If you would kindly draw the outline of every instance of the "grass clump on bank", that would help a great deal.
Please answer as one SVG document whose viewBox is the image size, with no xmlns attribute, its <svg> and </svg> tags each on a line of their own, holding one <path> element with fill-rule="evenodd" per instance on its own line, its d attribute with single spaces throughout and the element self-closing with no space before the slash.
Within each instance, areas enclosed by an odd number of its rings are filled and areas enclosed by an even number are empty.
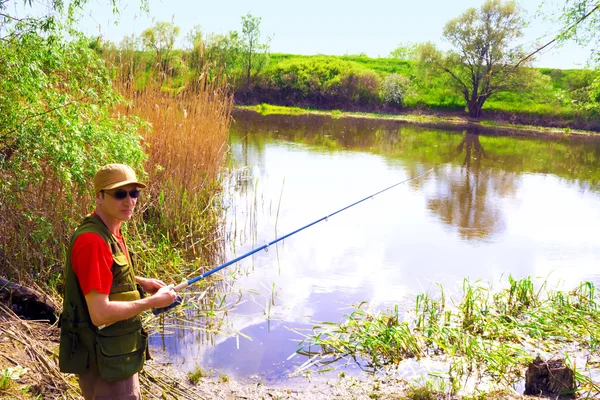
<svg viewBox="0 0 600 400">
<path fill-rule="evenodd" d="M 321 351 L 301 350 L 304 354 L 319 358 L 328 363 L 342 359 L 352 359 L 374 372 L 398 366 L 406 359 L 438 358 L 444 361 L 448 371 L 436 375 L 447 384 L 448 394 L 455 395 L 475 384 L 486 382 L 489 388 L 507 390 L 521 380 L 528 365 L 537 355 L 564 357 L 574 371 L 579 392 L 595 396 L 600 395 L 600 370 L 590 376 L 586 371 L 599 363 L 598 355 L 600 348 L 600 294 L 591 282 L 586 282 L 569 292 L 548 290 L 545 283 L 537 290 L 530 278 L 515 280 L 509 277 L 509 286 L 497 292 L 479 283 L 464 282 L 462 298 L 456 302 L 449 299 L 442 290 L 437 299 L 425 293 L 417 296 L 414 309 L 402 316 L 398 307 L 384 312 L 375 312 L 360 304 L 348 317 L 347 321 L 329 328 L 316 326 L 313 334 L 302 341 L 303 350 L 318 347 Z M 575 356 L 588 356 L 588 365 L 576 365 Z"/>
</svg>

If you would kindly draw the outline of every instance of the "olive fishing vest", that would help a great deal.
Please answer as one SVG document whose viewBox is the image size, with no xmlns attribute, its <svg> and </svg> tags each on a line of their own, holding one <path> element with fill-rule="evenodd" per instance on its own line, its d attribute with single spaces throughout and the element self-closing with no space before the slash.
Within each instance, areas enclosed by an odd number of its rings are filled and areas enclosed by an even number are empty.
<svg viewBox="0 0 600 400">
<path fill-rule="evenodd" d="M 147 355 L 147 334 L 142 328 L 141 319 L 139 315 L 132 318 L 114 323 L 99 330 L 91 321 L 85 298 L 71 264 L 71 254 L 74 242 L 83 233 L 96 233 L 110 246 L 113 257 L 113 263 L 111 269 L 113 280 L 109 296 L 109 301 L 131 301 L 140 299 L 143 293 L 136 283 L 133 269 L 117 240 L 108 230 L 102 219 L 93 213 L 85 218 L 71 239 L 65 267 L 65 286 L 62 312 L 59 324 L 61 329 L 60 336 L 59 367 L 62 372 L 80 374 L 90 369 L 104 380 L 111 381 L 126 379 L 141 370 Z"/>
</svg>

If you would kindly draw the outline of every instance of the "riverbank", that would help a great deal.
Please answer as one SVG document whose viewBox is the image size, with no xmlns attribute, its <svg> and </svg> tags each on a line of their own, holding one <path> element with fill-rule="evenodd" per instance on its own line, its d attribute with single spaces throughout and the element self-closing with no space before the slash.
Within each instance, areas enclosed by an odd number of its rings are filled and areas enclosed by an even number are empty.
<svg viewBox="0 0 600 400">
<path fill-rule="evenodd" d="M 234 106 L 234 111 L 251 111 L 264 116 L 271 115 L 314 115 L 329 116 L 335 119 L 347 118 L 381 120 L 389 120 L 418 125 L 427 127 L 457 131 L 468 130 L 473 133 L 480 133 L 504 136 L 539 137 L 569 138 L 580 140 L 600 140 L 600 132 L 577 129 L 540 126 L 520 124 L 507 121 L 503 116 L 496 119 L 484 119 L 477 121 L 472 120 L 458 113 L 433 111 L 432 112 L 418 111 L 402 114 L 392 114 L 344 111 L 336 110 L 317 110 L 309 108 L 280 106 L 267 104 L 249 106 L 240 105 Z"/>
<path fill-rule="evenodd" d="M 208 374 L 192 382 L 186 374 L 169 364 L 163 364 L 150 360 L 140 375 L 140 383 L 145 399 L 262 399 L 266 398 L 285 399 L 307 399 L 324 400 L 333 398 L 346 399 L 369 399 L 376 398 L 397 399 L 403 391 L 402 382 L 373 379 L 369 381 L 360 381 L 351 377 L 341 377 L 336 381 L 306 381 L 306 385 L 291 387 L 269 387 L 259 381 L 247 382 L 237 382 L 223 375 Z M 11 310 L 0 304 L 0 399 L 81 399 L 75 376 L 59 373 L 57 359 L 59 341 L 59 328 L 44 321 L 28 321 L 19 319 Z"/>
<path fill-rule="evenodd" d="M 239 382 L 222 375 L 218 376 L 205 376 L 192 383 L 186 374 L 178 370 L 169 364 L 161 364 L 150 360 L 139 377 L 144 399 L 184 399 L 188 400 L 205 399 L 310 399 L 318 400 L 335 399 L 450 399 L 446 396 L 439 396 L 433 391 L 425 387 L 410 387 L 401 379 L 386 376 L 363 380 L 341 374 L 334 380 L 323 380 L 307 378 L 305 385 L 270 387 L 258 381 L 248 382 Z M 82 399 L 74 375 L 61 374 L 58 369 L 57 360 L 59 337 L 59 328 L 55 325 L 50 325 L 44 321 L 29 321 L 21 320 L 4 305 L 0 305 L 0 399 Z M 499 393 L 485 397 L 489 399 L 525 399 L 529 397 L 506 393 Z"/>
</svg>

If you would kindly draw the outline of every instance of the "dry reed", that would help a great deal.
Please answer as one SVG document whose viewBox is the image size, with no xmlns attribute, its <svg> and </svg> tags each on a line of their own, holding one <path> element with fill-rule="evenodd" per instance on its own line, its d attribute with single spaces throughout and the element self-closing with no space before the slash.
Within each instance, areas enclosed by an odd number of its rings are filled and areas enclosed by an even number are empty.
<svg viewBox="0 0 600 400">
<path fill-rule="evenodd" d="M 62 271 L 62 262 L 64 258 L 64 251 L 77 221 L 90 210 L 91 197 L 78 195 L 77 191 L 65 187 L 50 167 L 44 167 L 44 179 L 37 184 L 28 186 L 12 193 L 13 199 L 0 200 L 0 235 L 2 239 L 0 247 L 0 273 L 17 282 L 23 282 L 31 285 L 40 282 L 54 282 Z"/>
<path fill-rule="evenodd" d="M 59 370 L 56 362 L 57 340 L 57 328 L 44 321 L 28 321 L 22 320 L 7 307 L 0 304 L 0 337 L 14 342 L 17 347 L 22 348 L 21 352 L 15 351 L 16 354 L 7 355 L 4 351 L 1 355 L 13 364 L 17 364 L 30 370 L 24 374 L 24 381 L 30 386 L 29 391 L 33 394 L 38 393 L 49 399 L 79 399 L 75 385 L 63 374 Z M 23 388 L 11 385 L 7 394 L 19 398 L 24 396 Z"/>
<path fill-rule="evenodd" d="M 111 62 L 117 67 L 117 81 L 122 93 L 131 100 L 130 105 L 119 111 L 138 116 L 149 122 L 152 128 L 141 132 L 148 157 L 145 167 L 149 188 L 142 204 L 143 222 L 150 224 L 153 232 L 148 231 L 149 226 L 143 226 L 144 233 L 159 234 L 171 244 L 196 257 L 201 255 L 208 256 L 218 250 L 222 206 L 219 201 L 220 185 L 220 175 L 228 149 L 227 142 L 233 102 L 233 96 L 225 79 L 214 77 L 209 82 L 205 73 L 189 80 L 187 86 L 177 90 L 177 94 L 163 86 L 164 78 L 152 79 L 152 74 L 142 90 L 136 90 L 137 83 L 145 72 L 135 58 L 135 53 L 117 52 Z"/>
</svg>

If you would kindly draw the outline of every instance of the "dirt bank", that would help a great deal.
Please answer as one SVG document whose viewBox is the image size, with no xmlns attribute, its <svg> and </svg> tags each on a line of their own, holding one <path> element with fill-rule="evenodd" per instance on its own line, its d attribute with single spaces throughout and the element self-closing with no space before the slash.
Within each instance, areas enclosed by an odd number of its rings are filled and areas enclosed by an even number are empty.
<svg viewBox="0 0 600 400">
<path fill-rule="evenodd" d="M 243 383 L 234 381 L 224 377 L 204 377 L 195 384 L 191 383 L 186 374 L 170 366 L 149 361 L 140 378 L 144 399 L 312 399 L 316 400 L 335 399 L 451 399 L 446 396 L 437 396 L 424 390 L 407 389 L 406 383 L 401 380 L 388 377 L 381 377 L 364 380 L 344 376 L 331 380 L 306 379 L 305 384 L 292 387 L 270 387 L 258 382 Z M 0 372 L 0 399 L 81 399 L 75 376 L 59 373 L 57 362 L 59 331 L 56 325 L 50 325 L 44 321 L 23 321 L 4 305 L 0 303 Z M 510 395 L 503 393 L 486 398 L 495 399 L 521 399 L 527 397 Z"/>
<path fill-rule="evenodd" d="M 522 119 L 511 118 L 502 114 L 497 114 L 495 119 L 489 119 L 473 120 L 467 117 L 463 112 L 420 110 L 415 110 L 410 112 L 394 114 L 386 114 L 351 111 L 327 110 L 318 110 L 292 107 L 274 106 L 266 104 L 252 106 L 236 106 L 233 116 L 246 112 L 252 112 L 264 115 L 280 114 L 285 115 L 314 115 L 327 116 L 337 119 L 343 118 L 370 119 L 374 120 L 397 121 L 401 123 L 413 124 L 425 127 L 455 131 L 462 131 L 467 130 L 472 133 L 481 134 L 489 134 L 501 136 L 556 138 L 589 141 L 595 141 L 600 140 L 600 132 L 564 127 L 533 125 L 524 124 Z"/>
</svg>

